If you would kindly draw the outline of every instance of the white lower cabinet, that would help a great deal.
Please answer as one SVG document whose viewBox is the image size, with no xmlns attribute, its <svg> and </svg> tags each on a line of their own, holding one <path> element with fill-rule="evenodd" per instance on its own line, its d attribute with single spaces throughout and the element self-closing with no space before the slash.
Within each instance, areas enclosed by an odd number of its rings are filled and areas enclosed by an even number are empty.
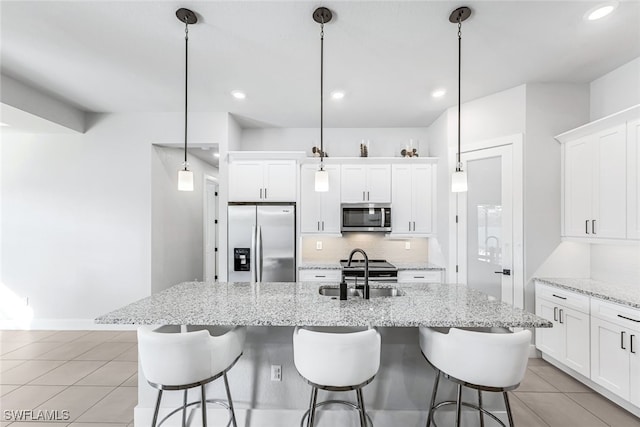
<svg viewBox="0 0 640 427">
<path fill-rule="evenodd" d="M 399 283 L 443 283 L 442 271 L 438 270 L 399 270 L 397 278 Z"/>
<path fill-rule="evenodd" d="M 299 282 L 340 282 L 342 273 L 340 269 L 310 269 L 306 270 L 299 270 Z"/>
<path fill-rule="evenodd" d="M 572 292 L 557 289 L 537 283 L 536 288 L 536 314 L 552 322 L 553 328 L 536 328 L 536 346 L 539 350 L 561 362 L 582 375 L 589 376 L 590 368 L 589 326 L 590 322 L 589 315 L 589 297 Z"/>
<path fill-rule="evenodd" d="M 591 305 L 592 322 L 591 327 L 591 346 L 592 356 L 591 377 L 593 381 L 637 406 L 640 406 L 640 360 L 638 354 L 640 350 L 638 340 L 640 336 L 640 310 L 635 310 L 631 308 L 592 298 Z"/>
</svg>

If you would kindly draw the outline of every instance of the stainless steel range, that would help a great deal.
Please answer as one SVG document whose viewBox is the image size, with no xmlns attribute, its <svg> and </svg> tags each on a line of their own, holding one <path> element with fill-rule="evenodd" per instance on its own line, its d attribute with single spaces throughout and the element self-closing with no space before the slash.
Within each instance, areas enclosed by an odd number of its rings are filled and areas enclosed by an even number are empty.
<svg viewBox="0 0 640 427">
<path fill-rule="evenodd" d="M 379 282 L 396 283 L 398 270 L 395 266 L 385 260 L 375 259 L 369 259 L 369 282 Z M 339 260 L 342 267 L 342 278 L 349 284 L 364 284 L 365 261 L 361 259 L 357 260 L 353 259 L 350 267 L 348 267 L 348 260 Z"/>
</svg>

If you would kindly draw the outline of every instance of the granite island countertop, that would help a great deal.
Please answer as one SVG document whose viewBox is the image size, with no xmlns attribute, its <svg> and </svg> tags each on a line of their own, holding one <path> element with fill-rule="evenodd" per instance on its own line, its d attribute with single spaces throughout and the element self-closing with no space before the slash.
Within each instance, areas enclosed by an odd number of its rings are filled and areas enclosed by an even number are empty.
<svg viewBox="0 0 640 427">
<path fill-rule="evenodd" d="M 106 314 L 97 318 L 95 322 L 105 324 L 224 325 L 270 326 L 359 326 L 404 327 L 430 326 L 439 327 L 552 327 L 551 323 L 542 318 L 491 298 L 482 292 L 459 285 L 449 284 L 402 284 L 398 286 L 402 295 L 397 297 L 374 298 L 367 300 L 357 297 L 343 301 L 320 295 L 317 290 L 321 283 L 299 282 L 255 283 L 235 282 L 185 282 Z M 374 287 L 389 287 L 383 284 Z"/>
<path fill-rule="evenodd" d="M 606 282 L 599 281 L 587 278 L 548 278 L 534 277 L 533 280 L 551 286 L 572 291 L 635 308 L 640 308 L 640 288 L 636 285 L 629 285 Z"/>
</svg>

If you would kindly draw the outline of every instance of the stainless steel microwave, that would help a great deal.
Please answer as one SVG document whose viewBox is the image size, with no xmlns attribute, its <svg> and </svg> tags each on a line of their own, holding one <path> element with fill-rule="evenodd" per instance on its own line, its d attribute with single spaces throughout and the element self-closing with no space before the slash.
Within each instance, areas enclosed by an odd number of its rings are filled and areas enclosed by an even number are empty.
<svg viewBox="0 0 640 427">
<path fill-rule="evenodd" d="M 341 231 L 346 232 L 391 232 L 391 204 L 371 203 L 350 203 L 341 205 Z"/>
</svg>

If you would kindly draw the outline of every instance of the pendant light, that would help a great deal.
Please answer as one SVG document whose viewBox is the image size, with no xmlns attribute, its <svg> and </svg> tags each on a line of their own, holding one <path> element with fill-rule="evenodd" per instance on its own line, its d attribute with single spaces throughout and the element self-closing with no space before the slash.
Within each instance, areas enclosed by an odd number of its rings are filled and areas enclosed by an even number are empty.
<svg viewBox="0 0 640 427">
<path fill-rule="evenodd" d="M 452 176 L 452 182 L 451 192 L 466 192 L 468 188 L 467 183 L 467 174 L 462 170 L 461 155 L 461 26 L 462 22 L 469 18 L 471 14 L 471 9 L 467 7 L 461 7 L 454 10 L 449 17 L 449 22 L 458 24 L 458 116 L 457 139 L 457 146 L 458 144 L 456 169 Z"/>
<path fill-rule="evenodd" d="M 324 24 L 330 22 L 332 18 L 332 13 L 328 8 L 320 7 L 315 10 L 313 14 L 314 21 L 320 24 L 321 28 L 320 35 L 320 45 L 321 49 L 320 56 L 320 169 L 315 174 L 315 192 L 327 192 L 329 189 L 329 174 L 324 168 L 323 159 L 325 154 L 323 144 L 323 68 L 324 56 L 323 52 L 324 44 Z"/>
<path fill-rule="evenodd" d="M 185 8 L 181 8 L 176 11 L 176 15 L 178 19 L 185 24 L 185 99 L 184 132 L 184 158 L 183 169 L 179 170 L 178 175 L 178 191 L 194 191 L 194 181 L 193 172 L 188 169 L 187 154 L 187 132 L 188 116 L 187 112 L 188 102 L 188 26 L 197 23 L 197 17 L 193 11 Z"/>
</svg>

